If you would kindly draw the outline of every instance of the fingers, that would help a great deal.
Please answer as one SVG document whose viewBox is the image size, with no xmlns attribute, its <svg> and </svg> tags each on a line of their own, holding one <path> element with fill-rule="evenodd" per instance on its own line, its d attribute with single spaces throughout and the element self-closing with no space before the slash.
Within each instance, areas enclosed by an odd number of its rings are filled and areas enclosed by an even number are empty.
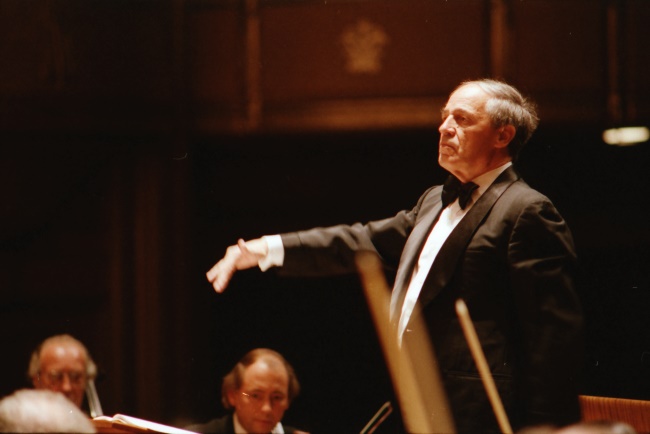
<svg viewBox="0 0 650 434">
<path fill-rule="evenodd" d="M 224 291 L 237 270 L 250 268 L 258 264 L 259 258 L 264 254 L 257 251 L 263 246 L 265 249 L 266 243 L 262 244 L 257 240 L 250 241 L 250 245 L 242 239 L 238 239 L 237 244 L 227 248 L 225 256 L 212 267 L 206 274 L 207 279 L 213 286 L 216 292 L 220 293 Z"/>
<path fill-rule="evenodd" d="M 237 246 L 238 246 L 240 250 L 241 256 L 246 257 L 251 255 L 251 253 L 248 248 L 244 239 L 239 238 L 237 242 Z"/>
<path fill-rule="evenodd" d="M 212 267 L 206 274 L 208 281 L 212 283 L 213 287 L 216 292 L 221 293 L 225 290 L 238 267 L 238 263 L 240 262 L 242 257 L 245 257 L 250 254 L 243 239 L 239 239 L 236 245 L 227 248 L 225 256 Z"/>
<path fill-rule="evenodd" d="M 224 263 L 225 261 L 222 259 L 205 274 L 209 282 L 212 283 L 213 287 L 216 292 L 221 293 L 225 290 L 231 278 L 234 273 L 234 266 L 227 267 Z"/>
<path fill-rule="evenodd" d="M 221 293 L 225 290 L 229 283 L 234 273 L 234 268 L 232 271 L 220 273 L 217 279 L 213 283 L 213 287 L 217 293 Z"/>
</svg>

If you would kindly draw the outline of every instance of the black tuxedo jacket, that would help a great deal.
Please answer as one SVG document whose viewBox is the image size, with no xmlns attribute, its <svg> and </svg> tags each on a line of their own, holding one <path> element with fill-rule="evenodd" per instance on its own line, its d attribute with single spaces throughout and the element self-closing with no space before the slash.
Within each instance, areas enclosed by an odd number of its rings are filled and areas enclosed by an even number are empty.
<svg viewBox="0 0 650 434">
<path fill-rule="evenodd" d="M 208 422 L 201 424 L 190 425 L 184 429 L 200 433 L 223 434 L 235 434 L 233 415 L 232 413 L 219 418 L 213 419 Z M 295 428 L 287 426 L 283 424 L 283 429 L 286 434 L 293 434 L 296 430 Z"/>
<path fill-rule="evenodd" d="M 186 427 L 187 430 L 202 433 L 225 434 L 235 434 L 234 427 L 233 415 L 231 413 L 220 418 L 213 419 L 205 423 L 191 425 Z"/>
<path fill-rule="evenodd" d="M 548 198 L 528 186 L 511 167 L 505 170 L 476 202 L 446 240 L 434 261 L 419 298 L 419 314 L 423 316 L 436 354 L 458 432 L 499 432 L 498 426 L 455 312 L 455 301 L 460 298 L 466 302 L 493 376 L 513 429 L 539 424 L 562 425 L 578 421 L 580 416 L 577 395 L 578 375 L 581 362 L 582 316 L 574 285 L 576 258 L 571 234 L 565 222 Z M 400 212 L 393 217 L 364 224 L 342 225 L 284 234 L 285 263 L 278 273 L 295 276 L 319 276 L 355 272 L 354 254 L 360 250 L 369 250 L 378 253 L 388 268 L 397 269 L 391 303 L 391 313 L 400 312 L 409 280 L 422 248 L 442 208 L 441 199 L 442 186 L 435 186 L 426 191 L 412 210 Z M 403 339 L 409 340 L 408 330 Z"/>
</svg>

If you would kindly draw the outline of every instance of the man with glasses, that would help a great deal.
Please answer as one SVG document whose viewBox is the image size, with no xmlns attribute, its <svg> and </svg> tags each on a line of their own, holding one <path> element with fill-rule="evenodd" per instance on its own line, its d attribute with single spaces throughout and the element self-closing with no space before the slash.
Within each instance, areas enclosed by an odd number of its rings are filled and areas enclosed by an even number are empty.
<svg viewBox="0 0 650 434">
<path fill-rule="evenodd" d="M 63 394 L 78 407 L 82 407 L 84 396 L 88 382 L 96 377 L 97 369 L 85 346 L 75 338 L 67 334 L 53 336 L 46 339 L 34 350 L 31 357 L 28 371 L 28 375 L 35 389 L 48 389 Z"/>
<path fill-rule="evenodd" d="M 231 412 L 225 416 L 200 425 L 193 425 L 186 428 L 192 431 L 207 433 L 242 434 L 261 433 L 301 433 L 295 428 L 284 426 L 281 422 L 285 412 L 299 392 L 300 386 L 292 367 L 281 354 L 269 349 L 259 348 L 247 353 L 222 380 L 222 405 Z"/>
</svg>

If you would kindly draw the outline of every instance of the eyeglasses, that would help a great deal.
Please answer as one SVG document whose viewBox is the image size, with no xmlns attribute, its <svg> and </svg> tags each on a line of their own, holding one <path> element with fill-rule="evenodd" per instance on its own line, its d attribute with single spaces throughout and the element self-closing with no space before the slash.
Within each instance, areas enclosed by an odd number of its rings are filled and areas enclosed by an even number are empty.
<svg viewBox="0 0 650 434">
<path fill-rule="evenodd" d="M 78 385 L 82 385 L 86 378 L 85 373 L 81 371 L 50 371 L 45 373 L 41 373 L 41 375 L 44 375 L 50 383 L 56 385 L 61 385 L 64 381 L 66 375 L 70 384 Z"/>
<path fill-rule="evenodd" d="M 272 406 L 277 406 L 286 405 L 288 400 L 287 396 L 281 393 L 272 393 L 268 395 L 262 392 L 256 391 L 251 392 L 241 392 L 241 394 L 254 404 L 262 406 L 265 401 L 269 400 Z"/>
</svg>

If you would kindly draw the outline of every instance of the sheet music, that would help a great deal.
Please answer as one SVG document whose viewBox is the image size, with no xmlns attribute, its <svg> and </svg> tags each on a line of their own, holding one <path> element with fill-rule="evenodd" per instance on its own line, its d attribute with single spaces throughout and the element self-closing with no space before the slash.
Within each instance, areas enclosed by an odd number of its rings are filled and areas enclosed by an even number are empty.
<svg viewBox="0 0 650 434">
<path fill-rule="evenodd" d="M 142 419 L 121 414 L 116 414 L 113 416 L 102 416 L 92 419 L 98 421 L 107 421 L 119 426 L 121 425 L 138 428 L 138 429 L 160 433 L 171 434 L 193 434 L 194 432 Z"/>
</svg>

